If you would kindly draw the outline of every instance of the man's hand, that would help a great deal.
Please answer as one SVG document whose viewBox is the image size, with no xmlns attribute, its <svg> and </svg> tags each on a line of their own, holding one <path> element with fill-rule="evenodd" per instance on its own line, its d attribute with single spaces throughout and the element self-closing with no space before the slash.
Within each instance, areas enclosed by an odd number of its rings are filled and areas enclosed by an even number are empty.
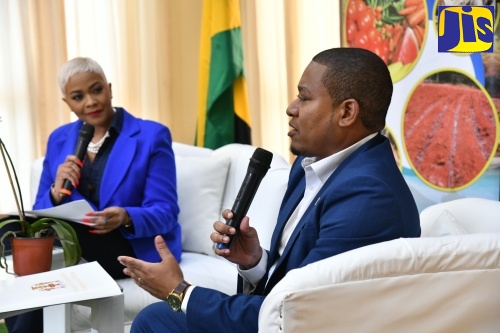
<svg viewBox="0 0 500 333">
<path fill-rule="evenodd" d="M 182 271 L 177 261 L 168 248 L 164 240 L 161 236 L 156 236 L 154 241 L 157 250 L 161 258 L 161 262 L 157 263 L 152 263 L 126 256 L 119 256 L 118 259 L 120 263 L 127 267 L 123 271 L 126 275 L 130 276 L 140 287 L 159 299 L 166 300 L 170 292 L 180 283 L 184 280 Z"/>
<path fill-rule="evenodd" d="M 239 231 L 237 234 L 235 228 L 227 225 L 226 223 L 220 221 L 214 222 L 214 228 L 216 232 L 212 233 L 210 237 L 214 243 L 229 243 L 229 239 L 228 234 L 236 234 L 231 249 L 219 249 L 215 247 L 214 248 L 215 253 L 220 256 L 247 269 L 249 269 L 257 265 L 262 256 L 262 249 L 258 237 L 257 231 L 249 225 L 249 219 L 246 215 L 241 222 Z M 222 216 L 227 220 L 233 218 L 233 213 L 228 209 L 223 211 Z"/>
</svg>

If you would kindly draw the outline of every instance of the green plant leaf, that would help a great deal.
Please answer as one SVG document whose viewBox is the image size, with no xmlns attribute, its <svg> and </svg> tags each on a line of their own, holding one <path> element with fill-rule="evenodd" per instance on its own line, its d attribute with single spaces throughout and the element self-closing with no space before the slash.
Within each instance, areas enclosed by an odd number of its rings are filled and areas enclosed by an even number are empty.
<svg viewBox="0 0 500 333">
<path fill-rule="evenodd" d="M 62 246 L 65 259 L 65 266 L 71 266 L 77 264 L 81 258 L 81 248 L 79 244 L 77 236 L 74 230 L 70 224 L 64 221 L 56 219 L 53 219 L 53 223 L 50 225 L 56 234 L 56 238 L 60 240 Z"/>
<path fill-rule="evenodd" d="M 20 236 L 26 234 L 24 233 L 29 233 L 30 229 L 31 231 L 31 227 L 30 223 L 24 220 L 16 219 L 10 219 L 0 222 L 0 229 L 1 229 L 5 226 L 13 223 L 17 223 L 20 224 L 21 228 L 22 229 L 17 232 Z"/>
</svg>

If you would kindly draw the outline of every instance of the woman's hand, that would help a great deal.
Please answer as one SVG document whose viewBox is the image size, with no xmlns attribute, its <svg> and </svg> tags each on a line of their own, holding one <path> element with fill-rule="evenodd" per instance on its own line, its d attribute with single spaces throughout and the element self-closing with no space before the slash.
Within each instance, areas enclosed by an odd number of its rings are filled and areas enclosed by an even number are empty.
<svg viewBox="0 0 500 333">
<path fill-rule="evenodd" d="M 60 193 L 65 180 L 68 179 L 72 184 L 75 189 L 79 185 L 80 171 L 82 163 L 75 155 L 68 155 L 65 160 L 65 162 L 59 165 L 57 170 L 56 177 L 54 184 L 51 190 L 51 195 L 54 203 L 58 204 L 63 200 L 63 196 Z"/>
<path fill-rule="evenodd" d="M 256 230 L 249 225 L 249 219 L 247 216 L 242 219 L 238 233 L 235 228 L 217 220 L 214 224 L 214 228 L 216 232 L 212 233 L 210 237 L 214 243 L 221 243 L 225 244 L 229 243 L 229 237 L 226 235 L 234 235 L 235 238 L 230 249 L 219 249 L 215 246 L 214 249 L 215 253 L 220 256 L 247 269 L 249 269 L 257 265 L 262 256 L 262 251 Z M 223 211 L 222 215 L 226 221 L 233 217 L 233 213 L 228 209 Z"/>
<path fill-rule="evenodd" d="M 126 225 L 130 223 L 130 217 L 128 213 L 124 208 L 116 206 L 112 206 L 107 208 L 102 211 L 91 212 L 87 214 L 87 218 L 82 222 L 93 223 L 93 229 L 88 232 L 95 234 L 104 234 L 109 232 L 123 225 Z"/>
</svg>

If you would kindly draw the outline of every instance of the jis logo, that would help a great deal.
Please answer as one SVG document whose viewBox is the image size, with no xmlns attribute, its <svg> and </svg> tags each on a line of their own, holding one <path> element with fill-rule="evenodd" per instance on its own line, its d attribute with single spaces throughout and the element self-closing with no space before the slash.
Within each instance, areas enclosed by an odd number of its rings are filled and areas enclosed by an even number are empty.
<svg viewBox="0 0 500 333">
<path fill-rule="evenodd" d="M 467 53 L 489 53 L 493 52 L 494 31 L 494 6 L 438 6 L 438 52 Z"/>
</svg>

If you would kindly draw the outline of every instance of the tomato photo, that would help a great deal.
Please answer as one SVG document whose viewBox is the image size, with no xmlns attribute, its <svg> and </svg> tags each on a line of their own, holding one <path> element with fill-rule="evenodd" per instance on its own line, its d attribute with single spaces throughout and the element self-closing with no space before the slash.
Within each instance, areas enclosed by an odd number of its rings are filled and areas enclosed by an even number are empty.
<svg viewBox="0 0 500 333">
<path fill-rule="evenodd" d="M 425 0 L 345 0 L 344 40 L 344 46 L 364 48 L 376 53 L 388 66 L 393 82 L 399 81 L 409 72 L 414 65 L 423 47 L 428 20 Z"/>
</svg>

